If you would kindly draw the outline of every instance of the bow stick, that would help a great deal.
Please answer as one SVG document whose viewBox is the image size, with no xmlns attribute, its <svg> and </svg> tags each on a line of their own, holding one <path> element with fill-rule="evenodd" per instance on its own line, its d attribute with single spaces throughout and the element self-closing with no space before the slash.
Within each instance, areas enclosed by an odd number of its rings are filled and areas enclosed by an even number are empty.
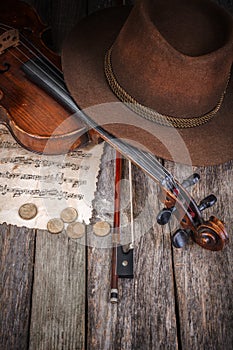
<svg viewBox="0 0 233 350">
<path fill-rule="evenodd" d="M 115 175 L 114 198 L 114 226 L 112 242 L 113 246 L 112 249 L 112 258 L 111 291 L 110 299 L 111 303 L 118 303 L 118 278 L 133 278 L 133 258 L 132 241 L 126 249 L 120 244 L 121 240 L 121 227 L 120 223 L 121 205 L 121 186 L 122 172 L 123 160 L 121 154 L 116 150 L 115 163 Z M 132 234 L 132 189 L 130 189 L 130 195 L 131 217 L 131 240 L 133 239 Z M 129 177 L 131 177 L 131 172 L 129 169 Z M 130 182 L 130 188 L 131 186 L 131 180 Z"/>
<path fill-rule="evenodd" d="M 162 220 L 158 219 L 158 224 L 167 224 L 172 214 L 176 217 L 181 226 L 182 230 L 176 233 L 176 241 L 182 241 L 177 247 L 184 246 L 183 242 L 186 241 L 186 236 L 194 241 L 202 247 L 213 251 L 222 249 L 228 241 L 228 235 L 225 229 L 223 222 L 214 216 L 210 216 L 209 220 L 204 220 L 201 212 L 215 203 L 215 198 L 211 195 L 205 199 L 198 205 L 186 190 L 185 186 L 180 185 L 178 181 L 166 170 L 152 154 L 136 148 L 125 142 L 111 135 L 87 115 L 81 111 L 68 92 L 64 82 L 57 81 L 56 75 L 51 73 L 51 68 L 41 59 L 36 58 L 30 60 L 22 66 L 23 71 L 32 81 L 46 91 L 64 106 L 76 115 L 82 121 L 92 129 L 96 131 L 102 139 L 106 140 L 110 145 L 121 153 L 127 159 L 131 161 L 157 182 L 161 189 L 161 194 L 160 199 L 165 205 L 165 211 L 161 214 L 164 214 Z"/>
<path fill-rule="evenodd" d="M 120 183 L 122 172 L 122 159 L 121 154 L 117 151 L 116 150 L 115 163 L 115 175 L 114 198 L 114 230 L 112 238 L 112 245 L 113 243 L 112 252 L 112 265 L 111 288 L 111 295 L 110 300 L 113 304 L 114 303 L 118 302 L 118 285 L 117 262 L 117 247 L 118 243 L 120 240 Z"/>
</svg>

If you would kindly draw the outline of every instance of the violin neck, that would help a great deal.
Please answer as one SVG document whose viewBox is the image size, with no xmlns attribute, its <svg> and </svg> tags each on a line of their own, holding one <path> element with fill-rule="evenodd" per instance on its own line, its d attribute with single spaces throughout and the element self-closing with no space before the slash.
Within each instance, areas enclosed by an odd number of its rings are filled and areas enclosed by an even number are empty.
<svg viewBox="0 0 233 350">
<path fill-rule="evenodd" d="M 154 155 L 136 148 L 121 140 L 116 138 L 110 134 L 90 118 L 82 111 L 79 108 L 70 95 L 67 89 L 61 72 L 53 67 L 51 64 L 43 59 L 37 57 L 28 61 L 22 65 L 22 69 L 26 75 L 31 81 L 51 95 L 57 101 L 72 113 L 82 120 L 89 128 L 94 129 L 98 132 L 100 136 L 125 157 L 145 172 L 163 187 L 165 187 L 169 190 L 172 190 L 177 186 L 172 176 L 161 164 Z"/>
</svg>

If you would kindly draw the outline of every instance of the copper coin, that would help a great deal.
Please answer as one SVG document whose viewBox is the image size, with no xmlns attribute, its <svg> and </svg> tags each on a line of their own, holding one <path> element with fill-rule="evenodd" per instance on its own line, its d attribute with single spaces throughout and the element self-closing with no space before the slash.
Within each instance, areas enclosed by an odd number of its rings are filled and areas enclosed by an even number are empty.
<svg viewBox="0 0 233 350">
<path fill-rule="evenodd" d="M 64 209 L 63 209 L 60 215 L 61 219 L 66 223 L 70 223 L 75 221 L 77 218 L 78 217 L 78 213 L 76 209 L 72 207 L 68 207 Z"/>
<path fill-rule="evenodd" d="M 31 203 L 25 203 L 19 208 L 18 213 L 21 218 L 25 220 L 29 220 L 34 218 L 37 214 L 37 208 L 35 204 Z"/>
<path fill-rule="evenodd" d="M 94 230 L 95 235 L 103 237 L 104 236 L 108 235 L 110 232 L 110 224 L 108 222 L 104 221 L 98 221 L 100 222 L 96 222 L 93 227 L 93 232 Z"/>
<path fill-rule="evenodd" d="M 50 233 L 57 234 L 61 232 L 62 232 L 62 231 L 64 227 L 64 222 L 59 218 L 52 218 L 54 219 L 50 219 L 47 224 L 47 228 Z"/>
<path fill-rule="evenodd" d="M 85 233 L 85 225 L 83 223 L 77 222 L 73 222 L 68 225 L 66 230 L 68 237 L 75 239 L 77 239 L 83 237 Z"/>
</svg>

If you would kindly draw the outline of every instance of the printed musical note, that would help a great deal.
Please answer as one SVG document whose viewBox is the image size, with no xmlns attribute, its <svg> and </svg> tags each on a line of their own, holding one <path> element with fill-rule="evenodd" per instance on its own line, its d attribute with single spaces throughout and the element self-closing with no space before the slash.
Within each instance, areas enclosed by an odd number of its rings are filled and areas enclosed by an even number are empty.
<svg viewBox="0 0 233 350">
<path fill-rule="evenodd" d="M 75 150 L 66 155 L 52 156 L 48 156 L 35 154 L 24 149 L 16 143 L 6 128 L 0 127 L 0 223 L 5 222 L 9 224 L 15 224 L 19 226 L 25 225 L 29 227 L 36 228 L 45 229 L 48 221 L 52 217 L 57 217 L 62 209 L 68 206 L 72 206 L 78 210 L 80 220 L 89 223 L 92 211 L 92 202 L 96 188 L 96 182 L 101 158 L 103 151 L 104 144 Z M 18 214 L 19 207 L 26 202 L 32 202 L 38 207 L 38 215 L 32 220 L 25 222 Z"/>
</svg>

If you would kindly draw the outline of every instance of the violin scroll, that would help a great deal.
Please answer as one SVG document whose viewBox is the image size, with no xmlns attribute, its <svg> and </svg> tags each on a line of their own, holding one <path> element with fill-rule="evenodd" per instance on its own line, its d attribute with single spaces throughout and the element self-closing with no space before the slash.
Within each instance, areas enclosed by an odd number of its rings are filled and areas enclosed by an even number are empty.
<svg viewBox="0 0 233 350">
<path fill-rule="evenodd" d="M 225 229 L 224 224 L 222 221 L 217 218 L 213 216 L 211 216 L 209 220 L 200 225 L 197 230 L 193 237 L 194 241 L 202 247 L 209 250 L 216 251 L 222 250 L 229 240 L 228 235 Z"/>
<path fill-rule="evenodd" d="M 218 199 L 212 194 L 206 197 L 197 205 L 193 198 L 189 194 L 186 190 L 186 188 L 193 185 L 198 182 L 200 178 L 198 174 L 193 174 L 180 185 L 178 182 L 174 182 L 173 186 L 161 186 L 159 198 L 164 203 L 165 207 L 161 210 L 157 216 L 157 223 L 161 225 L 167 224 L 172 216 L 174 215 L 180 224 L 181 227 L 172 235 L 172 242 L 174 247 L 181 248 L 188 244 L 190 238 L 203 248 L 214 251 L 222 250 L 228 242 L 228 235 L 225 229 L 223 222 L 212 215 L 208 221 L 204 220 L 201 213 L 206 209 L 212 207 Z"/>
</svg>

